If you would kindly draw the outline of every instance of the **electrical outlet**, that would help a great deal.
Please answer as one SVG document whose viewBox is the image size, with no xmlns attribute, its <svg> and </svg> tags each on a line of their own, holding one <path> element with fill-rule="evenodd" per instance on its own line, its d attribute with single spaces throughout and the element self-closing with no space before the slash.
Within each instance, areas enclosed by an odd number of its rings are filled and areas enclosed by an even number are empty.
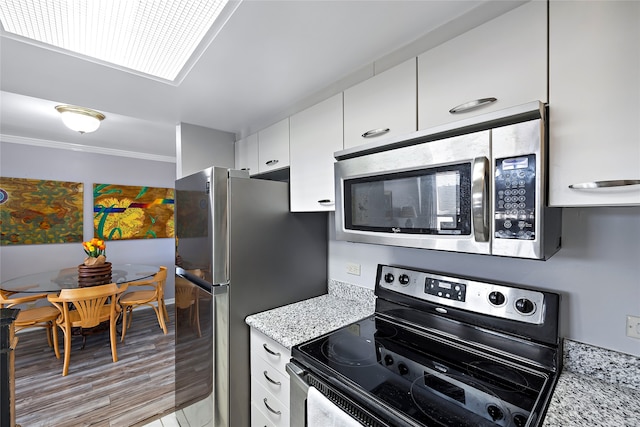
<svg viewBox="0 0 640 427">
<path fill-rule="evenodd" d="M 349 262 L 348 264 L 347 262 L 346 269 L 347 273 L 354 275 L 360 276 L 361 272 L 361 268 L 360 264 L 353 263 Z"/>
<path fill-rule="evenodd" d="M 632 316 L 628 315 L 626 323 L 626 334 L 627 336 L 640 339 L 640 317 L 636 316 Z"/>
</svg>

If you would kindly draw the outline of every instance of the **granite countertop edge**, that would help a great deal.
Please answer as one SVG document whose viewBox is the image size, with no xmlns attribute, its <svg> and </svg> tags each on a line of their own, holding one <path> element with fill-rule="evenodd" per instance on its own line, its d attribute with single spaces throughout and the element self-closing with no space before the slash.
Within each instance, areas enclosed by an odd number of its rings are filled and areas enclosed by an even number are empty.
<svg viewBox="0 0 640 427">
<path fill-rule="evenodd" d="M 245 322 L 250 326 L 277 342 L 289 350 L 294 346 L 327 333 L 373 314 L 375 310 L 375 296 L 373 290 L 342 282 L 333 281 L 329 283 L 327 294 L 251 315 L 246 317 Z"/>
<path fill-rule="evenodd" d="M 581 427 L 585 425 L 592 427 L 640 427 L 640 411 L 637 404 L 640 400 L 640 357 L 625 354 L 565 339 L 563 343 L 563 367 L 543 421 L 542 427 Z M 373 290 L 342 282 L 330 280 L 327 294 L 285 306 L 248 316 L 246 323 L 290 350 L 293 346 L 325 334 L 373 314 L 375 310 L 375 296 Z"/>
</svg>

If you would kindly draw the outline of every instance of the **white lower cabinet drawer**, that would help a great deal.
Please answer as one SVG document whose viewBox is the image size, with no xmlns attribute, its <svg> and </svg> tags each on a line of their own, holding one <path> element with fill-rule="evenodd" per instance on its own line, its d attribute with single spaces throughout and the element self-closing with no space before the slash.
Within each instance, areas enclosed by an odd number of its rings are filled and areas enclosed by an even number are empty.
<svg viewBox="0 0 640 427">
<path fill-rule="evenodd" d="M 289 377 L 276 370 L 276 368 L 265 360 L 260 357 L 253 357 L 251 360 L 251 373 L 252 379 L 264 387 L 267 391 L 271 393 L 287 407 L 289 406 L 289 392 L 290 388 Z"/>
<path fill-rule="evenodd" d="M 291 352 L 286 348 L 274 340 L 259 332 L 253 328 L 251 328 L 251 337 L 250 341 L 252 358 L 254 356 L 258 356 L 266 360 L 276 368 L 279 372 L 286 373 L 285 365 L 291 360 Z"/>
<path fill-rule="evenodd" d="M 251 427 L 274 427 L 276 426 L 259 408 L 256 403 L 252 402 L 251 407 Z"/>
<path fill-rule="evenodd" d="M 289 417 L 289 410 L 287 406 L 264 388 L 257 380 L 252 378 L 251 387 L 252 415 L 252 426 L 260 426 L 261 420 L 266 418 L 272 425 L 280 427 L 289 427 L 290 422 Z"/>
</svg>

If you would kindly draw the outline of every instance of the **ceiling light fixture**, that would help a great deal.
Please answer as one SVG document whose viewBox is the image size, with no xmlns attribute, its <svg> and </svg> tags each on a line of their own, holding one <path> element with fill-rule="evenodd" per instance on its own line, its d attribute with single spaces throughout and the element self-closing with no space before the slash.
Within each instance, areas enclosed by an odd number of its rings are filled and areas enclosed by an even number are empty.
<svg viewBox="0 0 640 427">
<path fill-rule="evenodd" d="M 54 108 L 61 114 L 62 121 L 68 128 L 83 134 L 93 132 L 99 128 L 101 121 L 105 119 L 105 115 L 97 111 L 87 108 L 69 105 L 59 105 Z"/>
</svg>

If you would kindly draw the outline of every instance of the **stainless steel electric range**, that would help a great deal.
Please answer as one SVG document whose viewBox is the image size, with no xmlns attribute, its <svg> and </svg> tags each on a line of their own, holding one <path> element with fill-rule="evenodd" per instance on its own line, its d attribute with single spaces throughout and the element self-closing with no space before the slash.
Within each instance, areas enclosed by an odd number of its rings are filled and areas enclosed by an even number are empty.
<svg viewBox="0 0 640 427">
<path fill-rule="evenodd" d="M 292 360 L 287 366 L 291 381 L 291 427 L 306 426 L 306 397 L 310 386 L 316 388 L 336 406 L 366 426 L 540 426 L 560 372 L 562 357 L 558 315 L 560 298 L 559 294 L 514 285 L 402 267 L 379 265 L 375 287 L 377 297 L 375 314 L 362 320 L 292 348 Z"/>
</svg>

